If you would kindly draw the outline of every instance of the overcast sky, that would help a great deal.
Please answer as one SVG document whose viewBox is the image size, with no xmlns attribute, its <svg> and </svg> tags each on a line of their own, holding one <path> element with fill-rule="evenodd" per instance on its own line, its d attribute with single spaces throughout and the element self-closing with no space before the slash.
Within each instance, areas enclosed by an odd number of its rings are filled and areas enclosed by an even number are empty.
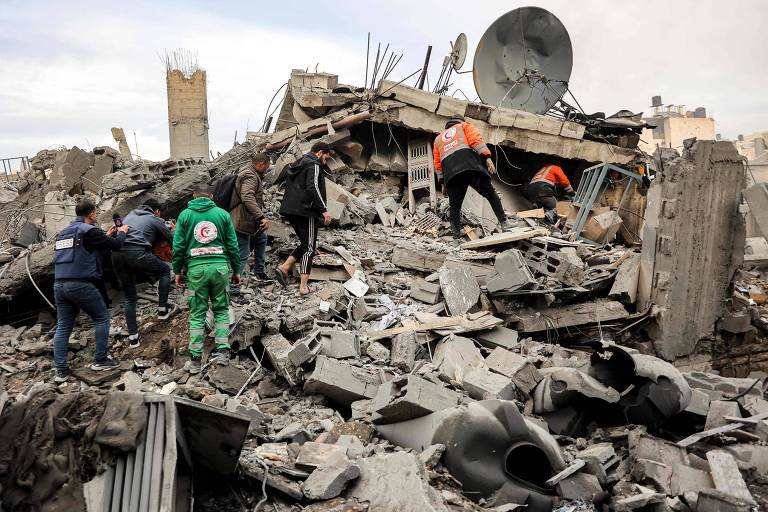
<svg viewBox="0 0 768 512">
<path fill-rule="evenodd" d="M 450 42 L 462 31 L 469 37 L 469 55 L 464 69 L 471 69 L 472 55 L 485 29 L 505 11 L 527 4 L 507 1 L 458 2 L 376 1 L 279 2 L 133 1 L 112 2 L 79 0 L 57 2 L 0 0 L 0 157 L 33 155 L 40 149 L 60 145 L 87 148 L 100 145 L 116 146 L 109 133 L 112 126 L 124 127 L 133 151 L 145 158 L 160 160 L 169 157 L 164 67 L 159 56 L 167 49 L 186 48 L 197 52 L 200 64 L 207 72 L 211 150 L 225 152 L 236 136 L 241 142 L 247 127 L 261 126 L 269 100 L 295 67 L 337 73 L 341 82 L 360 86 L 364 79 L 366 35 L 370 30 L 372 43 L 382 41 L 405 55 L 392 77 L 400 80 L 420 67 L 428 44 L 434 45 L 430 79 L 435 82 Z M 556 14 L 570 33 L 574 56 L 570 87 L 585 110 L 612 113 L 622 108 L 648 112 L 651 95 L 661 94 L 663 102 L 706 107 L 724 137 L 768 129 L 768 65 L 764 62 L 768 43 L 768 2 L 761 0 L 726 2 L 720 0 L 611 2 L 600 0 L 544 0 L 534 3 Z M 472 99 L 476 98 L 470 73 L 457 78 L 456 85 Z"/>
</svg>

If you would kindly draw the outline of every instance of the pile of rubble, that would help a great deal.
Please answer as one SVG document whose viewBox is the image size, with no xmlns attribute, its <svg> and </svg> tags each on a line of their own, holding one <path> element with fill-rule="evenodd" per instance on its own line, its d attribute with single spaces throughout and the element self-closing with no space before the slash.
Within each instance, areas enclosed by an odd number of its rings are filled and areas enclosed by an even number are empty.
<svg viewBox="0 0 768 512">
<path fill-rule="evenodd" d="M 193 494 L 200 508 L 299 511 L 512 510 L 745 511 L 768 505 L 768 409 L 757 349 L 767 324 L 765 278 L 755 261 L 743 263 L 746 209 L 741 201 L 745 170 L 730 142 L 689 142 L 682 156 L 663 154 L 650 161 L 632 149 L 584 139 L 584 126 L 527 113 L 465 102 L 384 81 L 374 90 L 339 85 L 332 75 L 293 72 L 275 133 L 251 133 L 248 142 L 211 161 L 136 161 L 111 149 L 41 151 L 7 197 L 0 224 L 5 227 L 0 292 L 10 301 L 6 324 L 0 328 L 0 444 L 22 438 L 15 449 L 0 450 L 0 501 L 10 510 L 36 508 L 120 509 L 189 510 Z M 183 293 L 175 289 L 170 298 L 181 310 L 165 322 L 153 319 L 154 287 L 139 291 L 141 348 L 128 349 L 118 289 L 113 290 L 111 350 L 124 362 L 118 370 L 97 372 L 84 369 L 90 356 L 90 327 L 83 317 L 70 339 L 70 357 L 77 379 L 54 388 L 50 383 L 54 315 L 39 295 L 50 297 L 52 237 L 70 219 L 77 194 L 97 199 L 103 223 L 151 198 L 160 199 L 169 218 L 183 208 L 194 185 L 238 168 L 252 152 L 266 150 L 273 158 L 272 180 L 317 137 L 340 148 L 327 189 L 333 227 L 320 233 L 309 297 L 297 296 L 296 287 L 243 280 L 244 302 L 231 305 L 231 339 L 236 356 L 229 367 L 206 366 L 198 376 L 186 372 L 188 330 Z M 476 123 L 500 161 L 497 188 L 518 227 L 499 233 L 486 204 L 469 196 L 463 212 L 468 240 L 457 246 L 448 235 L 447 202 L 432 185 L 414 181 L 432 137 L 448 118 L 460 116 Z M 524 183 L 545 159 L 561 161 L 578 184 L 580 172 L 601 172 L 601 187 L 587 200 L 583 181 L 573 204 L 561 204 L 560 224 L 549 226 L 513 185 Z M 275 184 L 266 190 L 266 210 L 271 213 L 269 267 L 292 249 L 291 231 L 276 219 L 281 191 Z M 42 450 L 23 429 L 33 420 L 48 443 Z M 649 187 L 638 168 L 656 173 Z M 628 173 L 613 176 L 611 165 Z M 230 485 L 208 485 L 223 478 Z"/>
</svg>

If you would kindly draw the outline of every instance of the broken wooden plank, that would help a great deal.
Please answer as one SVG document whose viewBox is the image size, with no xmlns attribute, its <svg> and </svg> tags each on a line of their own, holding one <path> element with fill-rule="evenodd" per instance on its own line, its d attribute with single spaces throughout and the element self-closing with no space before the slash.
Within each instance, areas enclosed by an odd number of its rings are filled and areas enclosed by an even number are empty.
<svg viewBox="0 0 768 512">
<path fill-rule="evenodd" d="M 552 486 L 556 485 L 563 480 L 568 477 L 574 474 L 581 469 L 586 465 L 585 461 L 581 459 L 576 459 L 573 463 L 555 475 L 545 482 L 547 486 Z"/>
<path fill-rule="evenodd" d="M 544 228 L 518 228 L 505 232 L 486 237 L 478 240 L 466 242 L 460 245 L 461 249 L 473 249 L 484 248 L 507 244 L 517 241 L 531 238 L 537 236 L 548 235 L 549 231 Z"/>
<path fill-rule="evenodd" d="M 745 421 L 748 422 L 751 420 L 759 420 L 768 418 L 768 412 L 764 412 L 764 413 L 746 418 L 739 419 L 739 421 L 722 426 L 700 432 L 689 436 L 677 442 L 677 446 L 683 447 L 687 447 L 705 438 L 729 432 L 740 429 L 746 425 Z"/>
<path fill-rule="evenodd" d="M 472 228 L 468 226 L 464 226 L 464 231 L 468 238 L 472 241 L 476 240 L 479 238 L 474 228 Z"/>
</svg>

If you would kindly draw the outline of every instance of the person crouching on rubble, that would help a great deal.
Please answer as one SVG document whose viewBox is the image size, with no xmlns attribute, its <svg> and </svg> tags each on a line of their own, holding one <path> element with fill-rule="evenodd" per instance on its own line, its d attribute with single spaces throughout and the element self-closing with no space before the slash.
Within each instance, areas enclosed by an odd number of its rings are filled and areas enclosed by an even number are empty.
<svg viewBox="0 0 768 512">
<path fill-rule="evenodd" d="M 502 230 L 509 230 L 513 224 L 507 219 L 500 200 L 489 177 L 497 172 L 490 151 L 478 131 L 471 123 L 456 118 L 446 122 L 444 130 L 435 138 L 433 152 L 435 170 L 442 179 L 449 198 L 449 218 L 453 238 L 460 239 L 463 235 L 461 228 L 461 205 L 470 186 L 489 202 Z"/>
<path fill-rule="evenodd" d="M 327 226 L 331 221 L 331 216 L 327 209 L 325 177 L 328 172 L 327 162 L 335 153 L 329 143 L 317 142 L 311 148 L 311 152 L 306 154 L 299 160 L 288 166 L 286 173 L 285 193 L 280 208 L 280 214 L 288 220 L 300 242 L 283 264 L 277 267 L 276 277 L 283 286 L 287 285 L 289 276 L 294 266 L 299 263 L 300 282 L 299 295 L 310 294 L 308 283 L 315 251 L 320 220 Z"/>
<path fill-rule="evenodd" d="M 80 309 L 93 319 L 95 343 L 94 358 L 90 368 L 98 371 L 119 367 L 120 362 L 108 355 L 108 341 L 110 322 L 105 288 L 102 279 L 102 268 L 99 251 L 120 250 L 130 229 L 127 223 L 120 227 L 112 226 L 106 233 L 95 225 L 97 221 L 97 208 L 91 200 L 83 199 L 75 207 L 76 219 L 57 234 L 54 250 L 54 293 L 57 317 L 57 325 L 53 341 L 54 349 L 55 382 L 63 383 L 72 375 L 67 362 L 68 342 Z"/>
<path fill-rule="evenodd" d="M 546 220 L 553 224 L 557 221 L 557 213 L 556 209 L 558 188 L 563 190 L 565 196 L 571 198 L 575 193 L 570 182 L 560 166 L 552 164 L 543 167 L 535 174 L 527 186 L 525 192 L 529 200 L 535 205 L 544 209 Z"/>
<path fill-rule="evenodd" d="M 267 237 L 266 231 L 270 225 L 263 210 L 263 177 L 269 168 L 271 161 L 265 153 L 252 154 L 250 162 L 239 169 L 229 209 L 237 236 L 241 265 L 239 271 L 241 275 L 245 266 L 253 244 L 254 248 L 254 255 L 253 276 L 260 281 L 269 281 L 265 268 Z M 230 292 L 234 295 L 239 295 L 241 289 L 233 286 Z"/>
<path fill-rule="evenodd" d="M 190 360 L 189 373 L 200 373 L 207 313 L 210 302 L 214 317 L 214 333 L 216 352 L 211 362 L 224 366 L 229 365 L 229 296 L 230 268 L 232 272 L 231 282 L 237 286 L 240 282 L 240 258 L 235 230 L 229 215 L 225 210 L 216 206 L 212 199 L 213 192 L 208 184 L 202 184 L 197 187 L 188 206 L 178 217 L 173 241 L 173 270 L 177 287 L 181 287 L 184 278 L 182 272 L 186 267 L 188 288 L 190 340 L 189 344 Z"/>
<path fill-rule="evenodd" d="M 160 241 L 172 242 L 173 236 L 170 228 L 160 216 L 160 203 L 153 199 L 149 199 L 140 207 L 132 211 L 122 221 L 132 226 L 121 249 L 112 253 L 112 264 L 125 293 L 124 310 L 128 332 L 128 341 L 130 349 L 140 346 L 136 314 L 137 294 L 136 290 L 137 276 L 141 282 L 158 282 L 158 300 L 157 319 L 166 320 L 172 314 L 168 304 L 170 286 L 170 266 L 152 252 L 153 246 Z"/>
</svg>

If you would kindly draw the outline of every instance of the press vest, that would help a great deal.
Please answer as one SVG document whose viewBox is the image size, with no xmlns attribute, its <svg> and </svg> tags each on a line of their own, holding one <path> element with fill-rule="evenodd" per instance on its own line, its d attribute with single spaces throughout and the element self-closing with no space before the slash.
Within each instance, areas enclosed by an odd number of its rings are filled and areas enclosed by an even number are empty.
<svg viewBox="0 0 768 512">
<path fill-rule="evenodd" d="M 96 251 L 87 251 L 82 243 L 86 233 L 95 227 L 84 222 L 82 217 L 77 217 L 72 223 L 58 233 L 56 238 L 54 254 L 55 279 L 84 279 L 101 278 L 101 271 Z"/>
</svg>

